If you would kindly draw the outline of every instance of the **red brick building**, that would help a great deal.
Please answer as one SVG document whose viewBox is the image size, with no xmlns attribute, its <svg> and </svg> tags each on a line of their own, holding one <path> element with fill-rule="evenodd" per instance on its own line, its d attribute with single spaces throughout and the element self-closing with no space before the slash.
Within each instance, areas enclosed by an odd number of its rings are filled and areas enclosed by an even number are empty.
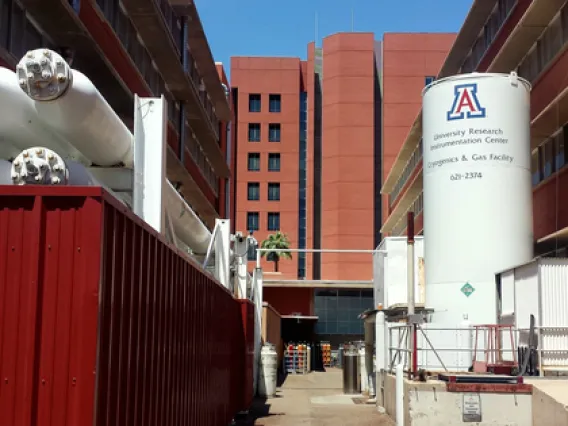
<svg viewBox="0 0 568 426">
<path fill-rule="evenodd" d="M 237 229 L 252 231 L 259 242 L 278 229 L 287 234 L 292 248 L 311 249 L 372 250 L 380 243 L 384 209 L 380 191 L 382 180 L 390 168 L 419 109 L 421 92 L 427 79 L 436 75 L 455 36 L 450 34 L 386 34 L 383 41 L 376 41 L 373 33 L 338 33 L 323 39 L 322 46 L 308 44 L 307 59 L 270 57 L 234 57 L 231 63 L 231 80 L 235 112 L 237 201 L 236 206 Z M 372 259 L 370 254 L 350 253 L 294 253 L 293 260 L 282 260 L 278 274 L 272 272 L 272 266 L 264 261 L 265 299 L 283 314 L 299 314 L 319 317 L 315 330 L 321 335 L 339 336 L 359 333 L 361 325 L 356 316 L 364 309 L 372 306 Z"/>
</svg>

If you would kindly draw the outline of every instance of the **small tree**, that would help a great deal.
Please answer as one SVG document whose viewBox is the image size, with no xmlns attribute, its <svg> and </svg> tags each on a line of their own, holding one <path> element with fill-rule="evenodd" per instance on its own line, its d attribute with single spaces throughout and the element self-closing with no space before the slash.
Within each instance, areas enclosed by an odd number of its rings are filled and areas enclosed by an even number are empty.
<svg viewBox="0 0 568 426">
<path fill-rule="evenodd" d="M 270 234 L 261 244 L 261 249 L 273 249 L 282 250 L 289 249 L 289 241 L 286 235 L 279 231 L 274 234 Z M 280 252 L 263 251 L 261 254 L 262 257 L 266 257 L 268 261 L 274 262 L 274 272 L 278 272 L 279 268 L 279 263 L 280 259 L 292 259 L 291 253 L 286 251 Z"/>
</svg>

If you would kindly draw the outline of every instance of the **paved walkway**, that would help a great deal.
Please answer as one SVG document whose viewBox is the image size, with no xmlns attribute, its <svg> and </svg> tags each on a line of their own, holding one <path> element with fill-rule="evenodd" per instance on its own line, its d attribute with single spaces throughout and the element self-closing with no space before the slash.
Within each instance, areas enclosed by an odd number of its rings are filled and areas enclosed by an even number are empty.
<svg viewBox="0 0 568 426">
<path fill-rule="evenodd" d="M 388 416 L 379 414 L 375 404 L 356 403 L 353 396 L 342 395 L 342 381 L 341 370 L 331 369 L 327 372 L 314 372 L 307 375 L 289 375 L 275 397 L 265 401 L 257 400 L 251 411 L 249 420 L 238 423 L 239 426 L 372 426 L 390 426 L 394 424 Z M 354 396 L 358 403 L 362 400 Z"/>
</svg>

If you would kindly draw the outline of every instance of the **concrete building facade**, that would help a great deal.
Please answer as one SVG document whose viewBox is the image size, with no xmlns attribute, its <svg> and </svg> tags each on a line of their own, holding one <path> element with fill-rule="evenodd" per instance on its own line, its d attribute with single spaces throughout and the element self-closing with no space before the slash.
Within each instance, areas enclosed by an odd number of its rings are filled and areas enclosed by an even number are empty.
<svg viewBox="0 0 568 426">
<path fill-rule="evenodd" d="M 386 34 L 383 41 L 376 41 L 373 33 L 340 33 L 324 38 L 320 48 L 314 43 L 308 44 L 307 59 L 270 57 L 233 57 L 231 63 L 231 84 L 233 91 L 236 133 L 237 228 L 250 230 L 259 242 L 278 230 L 287 235 L 292 248 L 309 249 L 371 250 L 378 246 L 384 209 L 380 191 L 385 171 L 389 169 L 420 106 L 420 94 L 427 77 L 436 75 L 453 40 L 454 34 Z M 372 259 L 369 253 L 294 253 L 292 260 L 282 260 L 278 272 L 264 259 L 265 300 L 285 315 L 317 316 L 316 333 L 331 338 L 361 333 L 362 324 L 356 317 L 362 310 L 372 307 Z"/>
<path fill-rule="evenodd" d="M 168 146 L 167 171 L 169 179 L 177 184 L 183 197 L 209 227 L 214 226 L 215 218 L 228 216 L 230 212 L 224 208 L 230 204 L 231 193 L 223 188 L 231 176 L 230 161 L 231 152 L 227 153 L 227 133 L 232 116 L 231 105 L 221 81 L 223 73 L 214 63 L 195 5 L 188 1 L 179 1 L 173 6 L 166 0 L 126 0 L 66 1 L 0 0 L 0 66 L 14 69 L 16 64 L 29 49 L 45 48 L 55 49 L 71 62 L 73 67 L 88 76 L 126 125 L 133 128 L 134 94 L 141 96 L 165 96 L 168 103 L 169 124 L 167 134 Z"/>
<path fill-rule="evenodd" d="M 491 1 L 475 1 L 437 77 L 475 71 L 484 72 L 516 72 L 532 84 L 531 99 L 531 144 L 533 183 L 533 194 L 534 242 L 536 255 L 567 256 L 568 236 L 568 204 L 562 196 L 568 186 L 567 163 L 565 153 L 565 143 L 568 133 L 568 80 L 564 77 L 568 60 L 568 6 L 563 2 L 550 2 L 535 0 L 495 0 Z M 403 235 L 406 231 L 406 212 L 412 210 L 415 214 L 415 230 L 422 230 L 422 185 L 421 112 L 419 111 L 385 180 L 382 191 L 388 195 L 388 215 L 383 219 L 382 233 L 390 235 Z"/>
</svg>

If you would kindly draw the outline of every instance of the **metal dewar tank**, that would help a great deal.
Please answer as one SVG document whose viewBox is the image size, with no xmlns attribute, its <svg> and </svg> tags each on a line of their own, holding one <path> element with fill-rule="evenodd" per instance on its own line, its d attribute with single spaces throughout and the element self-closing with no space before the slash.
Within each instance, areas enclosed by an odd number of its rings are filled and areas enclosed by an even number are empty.
<svg viewBox="0 0 568 426">
<path fill-rule="evenodd" d="M 426 87 L 423 92 L 423 164 L 426 301 L 427 306 L 434 309 L 432 322 L 457 326 L 466 315 L 473 324 L 496 323 L 495 273 L 529 261 L 533 258 L 533 232 L 530 133 L 530 83 L 514 74 L 494 74 L 472 73 L 441 79 Z"/>
<path fill-rule="evenodd" d="M 360 363 L 360 359 L 359 352 L 355 346 L 351 345 L 345 345 L 343 350 L 342 365 L 343 391 L 344 394 L 359 394 L 361 390 L 361 381 L 359 369 Z"/>
</svg>

